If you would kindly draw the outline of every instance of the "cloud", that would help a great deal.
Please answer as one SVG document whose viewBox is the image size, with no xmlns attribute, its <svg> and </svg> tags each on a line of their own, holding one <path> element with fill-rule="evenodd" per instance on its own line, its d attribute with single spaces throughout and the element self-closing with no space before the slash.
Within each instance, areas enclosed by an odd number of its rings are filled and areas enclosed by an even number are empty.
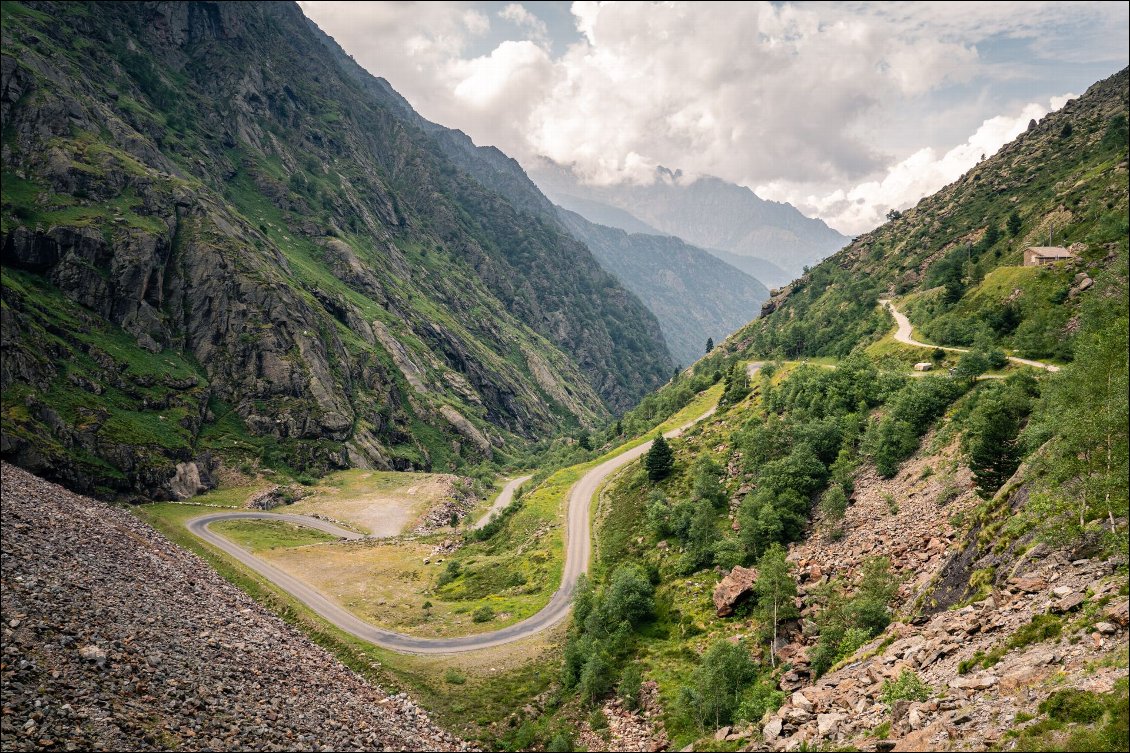
<svg viewBox="0 0 1130 753">
<path fill-rule="evenodd" d="M 516 3 L 511 3 L 498 12 L 499 17 L 527 30 L 531 34 L 532 38 L 544 46 L 548 39 L 548 29 L 544 21 L 528 11 L 523 5 Z"/>
<path fill-rule="evenodd" d="M 880 179 L 862 182 L 848 189 L 837 189 L 822 195 L 805 194 L 802 188 L 782 181 L 757 186 L 754 190 L 759 196 L 776 201 L 787 201 L 807 214 L 820 217 L 837 230 L 852 235 L 867 231 L 881 223 L 889 209 L 903 210 L 954 181 L 985 157 L 990 156 L 1025 130 L 1031 120 L 1037 120 L 1076 96 L 1070 94 L 1052 98 L 1048 105 L 1029 104 L 1014 116 L 999 116 L 988 119 L 963 143 L 939 155 L 931 148 L 923 148 L 890 167 Z"/>
<path fill-rule="evenodd" d="M 550 8 L 512 3 L 499 8 L 450 2 L 377 4 L 301 2 L 302 9 L 374 74 L 386 77 L 426 118 L 467 131 L 478 144 L 493 144 L 526 163 L 542 154 L 570 166 L 591 182 L 651 181 L 657 165 L 682 168 L 687 175 L 711 174 L 793 202 L 852 232 L 880 219 L 888 206 L 904 206 L 969 169 L 969 154 L 996 150 L 1014 122 L 1026 106 L 1110 73 L 1127 60 L 1128 9 L 1125 3 L 996 2 L 992 3 L 611 3 L 573 2 L 570 17 L 552 16 Z M 571 45 L 559 25 L 572 22 Z"/>
</svg>

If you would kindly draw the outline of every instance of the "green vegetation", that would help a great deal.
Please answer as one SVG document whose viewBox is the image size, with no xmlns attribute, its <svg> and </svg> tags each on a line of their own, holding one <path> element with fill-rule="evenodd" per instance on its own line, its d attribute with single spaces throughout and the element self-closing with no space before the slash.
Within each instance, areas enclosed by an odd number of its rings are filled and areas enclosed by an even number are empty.
<svg viewBox="0 0 1130 753">
<path fill-rule="evenodd" d="M 880 694 L 882 701 L 891 706 L 898 700 L 919 701 L 926 701 L 931 695 L 931 688 L 923 682 L 913 670 L 904 669 L 895 680 L 884 680 Z"/>
<path fill-rule="evenodd" d="M 758 601 L 760 621 L 769 635 L 769 653 L 772 667 L 776 664 L 774 649 L 777 642 L 778 627 L 782 620 L 790 619 L 800 616 L 795 604 L 795 599 L 797 592 L 795 579 L 792 573 L 792 565 L 785 560 L 786 552 L 780 544 L 773 543 L 758 562 L 758 575 L 755 587 Z"/>
<path fill-rule="evenodd" d="M 874 558 L 865 562 L 860 583 L 855 593 L 849 596 L 842 582 L 837 578 L 814 590 L 812 601 L 821 608 L 814 618 L 820 633 L 818 643 L 808 652 L 814 676 L 821 676 L 840 660 L 851 655 L 859 648 L 881 632 L 890 623 L 891 615 L 889 604 L 897 592 L 898 583 L 890 572 L 890 562 L 884 558 Z"/>
<path fill-rule="evenodd" d="M 669 476 L 673 468 L 674 461 L 672 451 L 662 434 L 656 436 L 651 447 L 645 457 L 645 467 L 650 481 L 659 481 Z"/>
<path fill-rule="evenodd" d="M 1016 740 L 1017 749 L 1036 751 L 1125 751 L 1130 743 L 1130 708 L 1127 677 L 1118 679 L 1112 692 L 1100 694 L 1074 689 L 1057 690 L 1040 704 L 1039 710 L 1045 717 L 1019 730 L 1011 730 L 1008 736 Z"/>
<path fill-rule="evenodd" d="M 259 520 L 229 520 L 211 524 L 211 529 L 254 553 L 279 548 L 297 547 L 337 540 L 336 536 L 310 528 L 283 521 Z"/>
</svg>

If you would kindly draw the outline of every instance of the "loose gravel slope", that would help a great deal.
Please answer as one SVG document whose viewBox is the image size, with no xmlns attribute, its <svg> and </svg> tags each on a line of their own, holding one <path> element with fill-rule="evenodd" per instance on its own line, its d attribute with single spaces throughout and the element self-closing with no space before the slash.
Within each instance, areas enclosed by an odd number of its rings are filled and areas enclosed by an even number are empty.
<svg viewBox="0 0 1130 753">
<path fill-rule="evenodd" d="M 0 730 L 4 750 L 68 749 L 419 750 L 460 750 L 465 744 L 439 729 L 404 696 L 389 696 L 362 679 L 226 581 L 195 555 L 184 551 L 123 510 L 74 494 L 4 463 L 2 490 L 2 702 Z"/>
</svg>

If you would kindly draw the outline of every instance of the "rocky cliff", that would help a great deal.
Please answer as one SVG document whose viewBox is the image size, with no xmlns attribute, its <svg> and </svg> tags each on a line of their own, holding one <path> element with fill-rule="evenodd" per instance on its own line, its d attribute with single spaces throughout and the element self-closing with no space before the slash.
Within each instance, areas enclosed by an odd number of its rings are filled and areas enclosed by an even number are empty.
<svg viewBox="0 0 1130 753">
<path fill-rule="evenodd" d="M 451 468 L 489 458 L 507 442 L 622 410 L 668 375 L 671 363 L 655 318 L 558 227 L 478 181 L 444 151 L 390 88 L 356 68 L 290 4 L 204 3 L 8 4 L 4 8 L 2 76 L 3 157 L 3 455 L 84 491 L 180 497 L 206 485 L 219 457 L 313 471 L 350 464 L 400 468 Z"/>
</svg>

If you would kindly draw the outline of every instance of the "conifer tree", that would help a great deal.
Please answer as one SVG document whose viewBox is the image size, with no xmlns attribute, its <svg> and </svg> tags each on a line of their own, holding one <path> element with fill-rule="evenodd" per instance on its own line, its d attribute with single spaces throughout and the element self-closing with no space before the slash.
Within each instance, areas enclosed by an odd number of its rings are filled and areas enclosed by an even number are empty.
<svg viewBox="0 0 1130 753">
<path fill-rule="evenodd" d="M 645 465 L 649 481 L 656 482 L 667 477 L 673 471 L 673 452 L 663 436 L 658 434 L 646 456 Z"/>
</svg>

